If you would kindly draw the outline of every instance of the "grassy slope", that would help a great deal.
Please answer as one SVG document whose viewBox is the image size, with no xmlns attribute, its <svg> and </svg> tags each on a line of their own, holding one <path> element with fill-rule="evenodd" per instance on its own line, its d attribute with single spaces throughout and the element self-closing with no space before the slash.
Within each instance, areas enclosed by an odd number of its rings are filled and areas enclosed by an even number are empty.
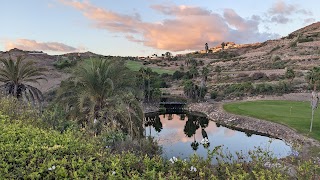
<svg viewBox="0 0 320 180">
<path fill-rule="evenodd" d="M 140 71 L 138 70 L 142 67 L 146 68 L 148 67 L 144 65 L 140 62 L 134 61 L 127 60 L 129 61 L 126 61 L 126 65 L 130 70 L 135 71 Z M 176 71 L 166 69 L 151 67 L 150 67 L 152 71 L 157 72 L 159 74 L 167 73 L 171 75 Z M 89 59 L 85 59 L 83 63 L 88 64 L 86 65 L 90 65 L 91 64 L 91 60 Z"/>
<path fill-rule="evenodd" d="M 126 64 L 126 66 L 130 69 L 134 71 L 138 71 L 141 67 L 143 67 L 147 68 L 147 66 L 144 66 L 142 63 L 134 61 L 127 61 Z M 152 71 L 156 72 L 160 74 L 167 73 L 172 75 L 174 72 L 173 70 L 169 70 L 160 68 L 155 68 L 151 67 Z"/>
<path fill-rule="evenodd" d="M 250 101 L 248 102 L 241 102 L 225 104 L 224 107 L 225 110 L 232 113 L 242 115 L 249 116 L 274 122 L 286 125 L 297 130 L 297 131 L 301 133 L 312 137 L 320 141 L 320 114 L 319 110 L 316 110 L 314 119 L 313 128 L 311 134 L 309 131 L 310 126 L 311 114 L 310 102 L 286 101 Z"/>
</svg>

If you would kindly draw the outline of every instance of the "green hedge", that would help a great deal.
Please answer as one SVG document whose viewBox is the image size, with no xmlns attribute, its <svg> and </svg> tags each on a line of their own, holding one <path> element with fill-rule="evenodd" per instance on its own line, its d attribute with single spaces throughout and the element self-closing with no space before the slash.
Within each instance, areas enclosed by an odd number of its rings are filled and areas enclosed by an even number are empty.
<svg viewBox="0 0 320 180">
<path fill-rule="evenodd" d="M 8 117 L 1 115 L 0 118 L 0 177 L 6 179 L 81 179 L 85 178 L 92 179 L 153 179 L 170 177 L 175 178 L 186 176 L 193 178 L 199 177 L 208 178 L 213 174 L 212 169 L 204 167 L 196 173 L 188 170 L 190 164 L 179 159 L 180 165 L 174 167 L 166 160 L 159 156 L 151 158 L 147 156 L 137 156 L 131 153 L 111 154 L 109 150 L 93 138 L 89 140 L 82 139 L 80 135 L 75 135 L 74 132 L 66 132 L 62 134 L 57 131 L 40 129 L 19 121 L 8 120 Z M 194 164 L 199 164 L 195 160 Z M 184 170 L 179 169 L 183 166 Z"/>
<path fill-rule="evenodd" d="M 150 157 L 146 155 L 137 155 L 127 152 L 123 152 L 119 154 L 115 154 L 98 142 L 98 138 L 91 137 L 89 140 L 80 135 L 80 131 L 73 132 L 69 131 L 62 133 L 52 130 L 45 130 L 29 125 L 22 121 L 17 121 L 9 120 L 9 117 L 0 114 L 0 179 L 282 179 L 292 179 L 285 172 L 284 168 L 273 167 L 265 168 L 265 162 L 274 163 L 278 162 L 267 153 L 262 151 L 257 151 L 250 155 L 252 163 L 243 162 L 241 153 L 234 159 L 219 153 L 218 148 L 208 152 L 208 159 L 203 159 L 197 156 L 192 156 L 189 160 L 184 160 L 177 158 L 173 158 L 166 160 L 159 156 Z M 319 178 L 319 166 L 315 165 L 310 161 L 303 161 L 303 163 L 297 167 L 297 177 L 302 179 Z M 213 156 L 217 158 L 219 164 L 215 165 L 211 164 Z M 229 160 L 224 162 L 223 158 Z"/>
</svg>

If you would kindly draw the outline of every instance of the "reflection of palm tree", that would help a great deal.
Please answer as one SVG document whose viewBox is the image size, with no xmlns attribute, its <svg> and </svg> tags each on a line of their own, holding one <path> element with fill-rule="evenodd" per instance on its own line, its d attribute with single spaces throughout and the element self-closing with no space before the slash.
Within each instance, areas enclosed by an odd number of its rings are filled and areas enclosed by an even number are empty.
<svg viewBox="0 0 320 180">
<path fill-rule="evenodd" d="M 196 131 L 199 127 L 198 122 L 196 118 L 196 116 L 190 115 L 189 114 L 188 119 L 186 123 L 184 128 L 184 132 L 188 137 L 192 137 L 192 134 L 193 136 L 196 132 Z"/>
<path fill-rule="evenodd" d="M 203 146 L 206 150 L 207 149 L 210 147 L 210 142 L 209 142 L 205 144 L 203 144 Z"/>
<path fill-rule="evenodd" d="M 253 135 L 252 132 L 248 131 L 245 132 L 245 133 L 247 137 L 251 137 Z"/>
<path fill-rule="evenodd" d="M 162 121 L 161 123 L 160 118 L 161 117 L 157 116 L 156 115 L 155 120 L 153 125 L 155 129 L 157 132 L 161 132 L 161 131 L 163 128 Z"/>
<path fill-rule="evenodd" d="M 209 121 L 209 119 L 208 118 L 203 116 L 204 117 L 199 117 L 199 123 L 201 127 L 201 128 L 205 128 L 208 127 Z"/>
<path fill-rule="evenodd" d="M 185 114 L 180 114 L 180 120 L 185 120 Z"/>
<path fill-rule="evenodd" d="M 202 137 L 204 138 L 208 138 L 208 136 L 205 130 L 204 131 L 203 127 L 201 133 L 202 131 Z"/>
<path fill-rule="evenodd" d="M 194 135 L 194 140 L 191 144 L 192 149 L 195 151 L 197 151 L 199 144 L 196 140 L 195 137 L 195 133 Z"/>
<path fill-rule="evenodd" d="M 145 127 L 149 127 L 150 133 L 150 137 L 151 135 L 151 127 L 155 127 L 154 128 L 157 132 L 161 132 L 162 128 L 163 130 L 162 122 L 160 120 L 159 114 L 157 113 L 155 114 L 147 115 L 145 119 Z"/>
<path fill-rule="evenodd" d="M 201 131 L 202 135 L 203 139 L 204 139 L 208 140 L 208 136 L 206 131 L 205 131 L 203 127 Z M 202 143 L 204 148 L 206 149 L 210 146 L 210 142 L 204 142 L 206 143 Z"/>
</svg>

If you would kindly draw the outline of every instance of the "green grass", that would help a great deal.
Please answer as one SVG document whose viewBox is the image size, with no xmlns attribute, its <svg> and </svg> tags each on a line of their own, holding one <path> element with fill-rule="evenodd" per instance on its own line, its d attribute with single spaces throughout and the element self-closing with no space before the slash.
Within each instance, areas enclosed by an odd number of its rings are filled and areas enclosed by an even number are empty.
<svg viewBox="0 0 320 180">
<path fill-rule="evenodd" d="M 126 65 L 130 70 L 135 71 L 139 71 L 141 67 L 147 68 L 147 66 L 143 65 L 142 62 L 127 60 L 126 63 Z M 153 71 L 159 74 L 163 74 L 166 73 L 171 75 L 175 72 L 174 70 L 170 70 L 161 68 L 150 67 L 152 71 Z M 82 62 L 86 65 L 91 65 L 91 59 L 86 59 Z"/>
<path fill-rule="evenodd" d="M 254 101 L 231 103 L 226 104 L 222 107 L 228 112 L 241 115 L 262 119 L 278 123 L 283 124 L 296 130 L 300 133 L 311 137 L 315 139 L 320 140 L 320 110 L 317 109 L 315 112 L 313 126 L 311 134 L 309 131 L 311 119 L 311 113 L 310 102 L 290 101 L 279 101 L 272 100 L 268 101 Z"/>
<path fill-rule="evenodd" d="M 126 64 L 127 67 L 133 71 L 139 71 L 140 68 L 143 67 L 147 68 L 148 67 L 144 65 L 140 62 L 134 61 L 127 61 Z M 171 75 L 175 72 L 172 70 L 170 70 L 159 68 L 150 67 L 152 71 L 157 72 L 159 74 L 167 73 Z"/>
</svg>

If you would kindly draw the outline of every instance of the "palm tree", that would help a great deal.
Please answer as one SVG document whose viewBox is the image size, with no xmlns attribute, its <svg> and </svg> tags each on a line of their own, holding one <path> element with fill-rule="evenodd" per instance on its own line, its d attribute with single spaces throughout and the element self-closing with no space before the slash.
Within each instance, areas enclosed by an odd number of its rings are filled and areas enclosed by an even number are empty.
<svg viewBox="0 0 320 180">
<path fill-rule="evenodd" d="M 201 72 L 202 76 L 202 78 L 200 88 L 200 98 L 202 98 L 203 94 L 201 93 L 205 92 L 207 79 L 209 73 L 209 69 L 207 67 L 203 67 Z"/>
<path fill-rule="evenodd" d="M 318 85 L 319 87 L 320 79 L 320 67 L 313 67 L 313 69 L 309 71 L 306 77 L 306 79 L 311 86 L 313 86 L 313 88 L 311 102 L 312 115 L 310 127 L 310 132 L 312 131 L 312 127 L 314 116 L 314 112 L 318 105 L 318 96 L 316 92 Z"/>
<path fill-rule="evenodd" d="M 147 99 L 148 103 L 150 101 L 151 89 L 151 85 L 150 87 L 151 83 L 151 78 L 152 70 L 149 68 L 145 68 L 141 67 L 139 71 L 139 77 L 142 78 L 142 82 L 140 81 L 138 82 L 142 83 L 143 89 L 143 91 L 145 95 L 144 99 Z"/>
<path fill-rule="evenodd" d="M 313 69 L 308 71 L 308 73 L 306 77 L 306 79 L 311 86 L 313 86 L 313 90 L 316 91 L 318 84 L 319 86 L 320 80 L 320 67 L 313 67 Z"/>
<path fill-rule="evenodd" d="M 290 85 L 295 77 L 295 73 L 293 69 L 292 68 L 288 68 L 285 73 L 285 77 L 290 80 L 289 83 L 290 81 Z"/>
<path fill-rule="evenodd" d="M 46 80 L 44 72 L 46 69 L 42 67 L 37 67 L 33 61 L 23 61 L 27 58 L 24 56 L 18 56 L 15 62 L 12 58 L 10 54 L 8 59 L 0 59 L 0 61 L 3 65 L 0 69 L 0 82 L 5 83 L 0 86 L 0 89 L 4 90 L 4 93 L 15 97 L 18 99 L 25 98 L 29 101 L 35 102 L 36 100 L 39 103 L 43 101 L 43 95 L 39 89 L 29 84 L 30 83 L 39 83 L 38 80 Z"/>
<path fill-rule="evenodd" d="M 58 102 L 64 105 L 70 117 L 78 120 L 83 127 L 88 127 L 88 125 L 93 125 L 97 122 L 103 126 L 119 129 L 133 136 L 133 138 L 138 137 L 143 133 L 142 121 L 143 117 L 142 110 L 136 97 L 139 97 L 139 92 L 135 87 L 135 77 L 130 70 L 123 65 L 123 61 L 120 59 L 102 60 L 95 59 L 91 60 L 91 65 L 81 65 L 76 68 L 72 75 L 67 81 L 62 83 L 57 98 Z"/>
<path fill-rule="evenodd" d="M 130 129 L 128 129 L 128 135 L 129 133 L 131 137 L 138 137 L 142 134 L 138 134 L 141 133 L 143 129 L 140 129 L 142 124 L 143 124 L 143 120 L 144 116 L 141 104 L 137 100 L 135 96 L 131 93 L 129 93 L 124 95 L 124 99 L 122 102 L 123 105 L 127 111 L 126 113 L 123 113 L 124 117 L 123 119 L 125 120 L 128 119 L 128 122 L 125 121 L 123 122 L 129 124 L 125 127 L 130 127 Z"/>
<path fill-rule="evenodd" d="M 222 68 L 220 66 L 216 66 L 215 69 L 216 74 L 217 72 L 217 80 L 219 81 L 220 80 L 220 76 L 222 71 Z"/>
</svg>

